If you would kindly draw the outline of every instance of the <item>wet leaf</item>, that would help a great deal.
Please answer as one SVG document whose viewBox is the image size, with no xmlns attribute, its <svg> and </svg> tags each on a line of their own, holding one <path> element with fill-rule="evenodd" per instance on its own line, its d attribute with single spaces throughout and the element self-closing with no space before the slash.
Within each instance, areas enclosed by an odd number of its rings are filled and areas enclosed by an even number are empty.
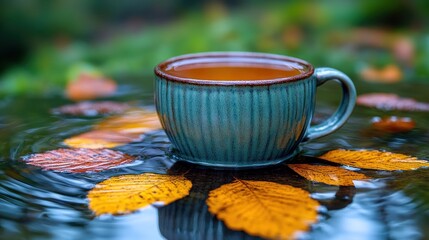
<svg viewBox="0 0 429 240">
<path fill-rule="evenodd" d="M 106 130 L 93 130 L 88 132 L 65 139 L 64 142 L 67 146 L 74 148 L 87 148 L 92 149 L 111 148 L 127 144 L 131 142 L 139 141 L 142 138 L 140 134 L 132 133 L 128 133 L 118 132 Z"/>
<path fill-rule="evenodd" d="M 134 109 L 128 111 L 121 115 L 113 116 L 102 121 L 96 125 L 94 130 L 75 136 L 65 139 L 64 142 L 67 146 L 74 148 L 87 148 L 92 149 L 111 148 L 127 144 L 131 142 L 142 140 L 142 134 L 146 133 L 150 131 L 157 130 L 162 128 L 156 112 L 138 109 Z"/>
<path fill-rule="evenodd" d="M 344 169 L 340 167 L 332 166 L 313 165 L 307 164 L 287 164 L 290 168 L 303 177 L 311 181 L 321 182 L 326 184 L 340 186 L 354 186 L 353 180 L 362 180 L 369 178 L 363 174 Z"/>
<path fill-rule="evenodd" d="M 207 201 L 210 212 L 225 223 L 227 227 L 233 230 L 241 230 L 251 235 L 273 239 L 292 239 L 299 231 L 308 231 L 310 224 L 317 222 L 317 209 L 319 205 L 317 201 L 311 199 L 309 193 L 302 189 L 276 183 L 263 181 L 250 181 L 237 179 L 233 182 L 222 186 L 210 192 Z"/>
<path fill-rule="evenodd" d="M 372 93 L 368 94 L 365 94 L 358 96 L 356 103 L 359 105 L 363 106 L 376 108 L 382 110 L 390 110 L 411 111 L 429 111 L 429 103 L 419 102 L 413 99 L 409 98 L 402 98 L 395 94 L 387 93 Z"/>
<path fill-rule="evenodd" d="M 113 177 L 98 184 L 88 193 L 89 205 L 90 209 L 97 215 L 108 214 L 124 214 L 132 212 L 154 203 L 162 203 L 166 205 L 184 197 L 188 195 L 193 183 L 183 176 L 167 175 L 148 173 L 138 175 L 125 175 Z"/>
<path fill-rule="evenodd" d="M 109 101 L 103 101 L 101 102 L 80 102 L 75 104 L 65 105 L 54 109 L 53 108 L 51 112 L 55 114 L 77 115 L 86 116 L 93 116 L 105 114 L 118 114 L 123 112 L 130 108 L 128 104 Z"/>
<path fill-rule="evenodd" d="M 97 172 L 109 169 L 125 163 L 129 163 L 135 160 L 135 158 L 121 152 L 108 149 L 85 149 L 81 148 L 79 149 L 59 149 L 50 151 L 43 153 L 34 154 L 24 159 L 29 164 L 40 167 L 46 170 L 51 170 L 61 172 L 71 172 L 75 173 L 92 172 Z"/>
<path fill-rule="evenodd" d="M 142 110 L 131 110 L 122 115 L 114 116 L 108 118 L 102 121 L 95 126 L 95 129 L 112 131 L 126 133 L 139 133 L 141 134 L 146 132 L 155 130 L 162 129 L 162 127 L 156 112 L 146 110 Z"/>
<path fill-rule="evenodd" d="M 429 167 L 429 162 L 422 160 L 420 160 L 415 157 L 409 156 L 402 154 L 387 152 L 383 152 L 375 150 L 347 150 L 339 149 L 337 150 L 333 150 L 319 157 L 320 158 L 328 161 L 346 165 L 359 168 L 379 170 L 393 171 L 398 170 L 413 170 L 422 167 Z"/>
<path fill-rule="evenodd" d="M 361 78 L 369 82 L 390 83 L 394 83 L 398 82 L 403 79 L 403 75 L 401 69 L 399 69 L 399 67 L 395 65 L 388 65 L 382 69 L 378 69 L 373 67 L 366 67 L 360 72 Z"/>
<path fill-rule="evenodd" d="M 410 118 L 406 117 L 401 117 L 391 116 L 389 117 L 382 118 L 378 117 L 374 117 L 371 122 L 372 122 L 372 126 L 374 129 L 386 132 L 393 133 L 406 132 L 410 131 L 415 128 L 416 123 Z"/>
<path fill-rule="evenodd" d="M 116 91 L 117 87 L 116 83 L 112 80 L 98 74 L 80 73 L 77 78 L 69 82 L 66 87 L 66 94 L 69 99 L 77 101 L 94 99 L 99 97 L 103 97 L 111 95 Z"/>
</svg>

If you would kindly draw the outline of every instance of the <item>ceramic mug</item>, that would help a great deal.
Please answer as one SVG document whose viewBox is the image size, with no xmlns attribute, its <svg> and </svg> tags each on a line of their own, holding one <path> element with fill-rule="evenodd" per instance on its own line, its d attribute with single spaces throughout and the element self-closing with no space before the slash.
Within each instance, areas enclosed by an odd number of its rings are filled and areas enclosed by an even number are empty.
<svg viewBox="0 0 429 240">
<path fill-rule="evenodd" d="M 344 124 L 349 117 L 355 105 L 356 91 L 351 79 L 341 72 L 331 68 L 320 68 L 314 69 L 312 65 L 300 59 L 273 54 L 238 52 L 211 52 L 185 55 L 169 59 L 156 66 L 155 105 L 162 125 L 172 144 L 172 154 L 175 159 L 202 165 L 218 167 L 232 167 L 236 168 L 272 165 L 291 159 L 298 153 L 300 144 L 332 133 Z M 271 79 L 246 81 L 240 80 L 234 81 L 210 80 L 179 77 L 167 73 L 167 69 L 190 64 L 197 64 L 203 62 L 208 63 L 257 63 L 298 66 L 301 72 L 294 76 Z M 342 100 L 335 113 L 319 125 L 310 126 L 315 106 L 316 88 L 331 79 L 342 86 Z"/>
</svg>

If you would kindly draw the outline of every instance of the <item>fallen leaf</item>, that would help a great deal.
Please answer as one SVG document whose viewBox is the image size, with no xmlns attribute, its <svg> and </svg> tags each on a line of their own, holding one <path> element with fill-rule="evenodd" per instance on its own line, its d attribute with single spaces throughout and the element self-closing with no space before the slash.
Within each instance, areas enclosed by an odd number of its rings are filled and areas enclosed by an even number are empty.
<svg viewBox="0 0 429 240">
<path fill-rule="evenodd" d="M 105 114 L 118 114 L 123 112 L 130 108 L 128 104 L 109 101 L 103 101 L 101 102 L 81 102 L 74 104 L 65 105 L 54 109 L 53 108 L 51 112 L 54 114 L 80 115 L 85 116 L 93 116 Z"/>
<path fill-rule="evenodd" d="M 375 117 L 371 120 L 372 124 L 372 126 L 374 129 L 386 132 L 394 133 L 405 132 L 411 131 L 415 127 L 416 123 L 410 118 L 406 117 L 401 117 L 391 116 L 389 117 L 382 118 L 378 117 Z"/>
<path fill-rule="evenodd" d="M 81 148 L 79 149 L 61 149 L 53 150 L 43 153 L 33 154 L 24 159 L 29 164 L 40 167 L 46 170 L 51 170 L 61 172 L 71 172 L 75 173 L 92 172 L 97 172 L 109 169 L 125 163 L 129 163 L 135 160 L 135 158 L 121 152 L 108 149 L 87 149 Z"/>
<path fill-rule="evenodd" d="M 250 235 L 273 239 L 292 239 L 298 232 L 307 231 L 310 225 L 317 221 L 317 209 L 319 205 L 317 201 L 310 198 L 309 193 L 302 189 L 276 183 L 263 181 L 251 181 L 237 179 L 233 182 L 222 186 L 210 192 L 207 201 L 209 211 L 226 224 L 227 227 L 233 230 L 244 231 Z"/>
<path fill-rule="evenodd" d="M 126 133 L 139 133 L 141 134 L 150 131 L 157 130 L 162 128 L 160 121 L 156 112 L 144 110 L 131 110 L 122 115 L 113 116 L 106 119 L 102 121 L 95 126 L 95 129 L 112 131 Z"/>
<path fill-rule="evenodd" d="M 354 186 L 353 180 L 362 180 L 369 178 L 363 174 L 358 173 L 338 167 L 334 166 L 311 165 L 309 164 L 287 164 L 290 168 L 303 177 L 311 181 L 321 182 L 326 184 L 340 186 Z"/>
<path fill-rule="evenodd" d="M 168 175 L 164 175 L 149 173 L 145 173 L 138 175 L 125 175 L 113 177 L 98 184 L 88 193 L 89 207 L 96 215 L 109 214 L 124 214 L 132 212 L 152 204 L 161 202 L 166 205 L 184 197 L 188 195 L 193 183 L 183 176 Z"/>
<path fill-rule="evenodd" d="M 383 152 L 375 150 L 347 150 L 339 149 L 330 151 L 323 155 L 318 158 L 324 159 L 324 160 L 337 163 L 359 168 L 379 170 L 393 171 L 398 170 L 413 170 L 422 167 L 429 167 L 429 162 L 422 160 L 420 160 L 415 157 L 409 156 L 402 154 L 387 152 Z"/>
<path fill-rule="evenodd" d="M 117 89 L 117 85 L 114 81 L 103 76 L 98 74 L 80 73 L 77 78 L 69 82 L 66 87 L 66 94 L 69 99 L 77 101 L 94 99 L 100 97 L 108 96 L 114 93 Z"/>
<path fill-rule="evenodd" d="M 121 115 L 113 116 L 102 121 L 94 126 L 94 130 L 65 139 L 64 142 L 67 146 L 74 148 L 87 148 L 92 149 L 111 148 L 127 144 L 131 142 L 142 140 L 142 134 L 155 130 L 161 129 L 162 127 L 156 112 L 138 109 L 132 109 Z"/>
<path fill-rule="evenodd" d="M 403 77 L 402 71 L 396 65 L 390 64 L 383 68 L 379 69 L 372 67 L 367 67 L 365 68 L 360 72 L 361 78 L 365 80 L 370 82 L 389 83 L 395 83 L 400 81 Z"/>
<path fill-rule="evenodd" d="M 93 130 L 88 132 L 65 139 L 64 142 L 67 146 L 74 148 L 87 148 L 92 149 L 111 148 L 127 144 L 131 142 L 139 141 L 142 138 L 140 134 L 132 133 L 128 133 L 118 132 L 106 130 Z"/>
<path fill-rule="evenodd" d="M 365 94 L 358 96 L 356 103 L 361 106 L 372 107 L 382 110 L 391 110 L 412 111 L 429 111 L 429 103 L 419 102 L 413 99 L 409 98 L 402 98 L 395 94 L 387 93 L 371 93 L 369 94 Z"/>
</svg>

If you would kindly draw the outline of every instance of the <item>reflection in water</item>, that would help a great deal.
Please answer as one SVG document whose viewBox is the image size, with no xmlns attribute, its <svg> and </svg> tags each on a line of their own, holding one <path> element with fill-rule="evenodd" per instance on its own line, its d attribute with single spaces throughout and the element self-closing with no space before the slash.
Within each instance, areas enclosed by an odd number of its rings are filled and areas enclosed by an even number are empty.
<svg viewBox="0 0 429 240">
<path fill-rule="evenodd" d="M 357 185 L 357 193 L 354 198 L 354 202 L 347 207 L 340 210 L 329 212 L 329 217 L 318 226 L 312 234 L 313 239 L 344 239 L 347 235 L 347 239 L 366 239 L 370 240 L 387 239 L 421 239 L 422 236 L 418 229 L 418 225 L 414 217 L 416 213 L 415 203 L 401 192 L 391 192 L 381 189 L 385 186 L 385 181 L 376 181 L 362 186 Z"/>
<path fill-rule="evenodd" d="M 20 158 L 12 159 L 0 159 L 0 239 L 17 239 L 38 237 L 42 239 L 52 238 L 57 239 L 86 239 L 95 237 L 105 239 L 116 239 L 125 236 L 139 236 L 145 239 L 162 239 L 155 224 L 147 224 L 154 222 L 157 216 L 156 211 L 143 210 L 137 217 L 132 215 L 126 216 L 94 218 L 93 213 L 88 209 L 86 196 L 88 191 L 97 183 L 113 176 L 146 172 L 165 173 L 173 163 L 169 158 L 159 152 L 167 149 L 166 138 L 162 130 L 145 136 L 145 141 L 125 146 L 121 150 L 139 157 L 135 162 L 117 167 L 103 172 L 78 174 L 60 173 L 49 171 L 44 171 L 36 167 L 25 164 Z M 33 151 L 28 147 L 38 147 L 37 152 L 57 148 L 61 139 L 62 134 L 53 134 L 59 127 L 66 128 L 64 122 L 22 133 L 18 137 L 10 139 L 18 146 L 10 155 L 15 156 L 23 156 Z M 141 225 L 145 226 L 146 232 L 135 233 L 141 230 Z"/>
<path fill-rule="evenodd" d="M 248 235 L 243 232 L 233 231 L 229 230 L 225 225 L 214 216 L 209 213 L 206 201 L 209 191 L 217 188 L 232 181 L 233 179 L 233 171 L 219 171 L 195 167 L 197 166 L 185 163 L 176 163 L 170 170 L 171 173 L 182 173 L 185 171 L 190 171 L 185 175 L 193 184 L 190 195 L 167 206 L 162 207 L 158 209 L 159 221 L 159 228 L 161 233 L 165 238 L 173 240 L 204 239 L 258 239 Z"/>
<path fill-rule="evenodd" d="M 174 164 L 165 153 L 170 144 L 162 131 L 151 133 L 140 142 L 130 144 L 116 149 L 138 157 L 138 161 L 96 174 L 71 174 L 46 171 L 27 165 L 19 160 L 23 155 L 60 148 L 62 139 L 87 131 L 99 118 L 51 117 L 48 109 L 60 106 L 59 99 L 44 99 L 34 100 L 19 99 L 9 101 L 0 106 L 0 155 L 0 239 L 122 239 L 131 238 L 152 239 L 209 239 L 253 239 L 245 233 L 229 230 L 207 211 L 205 200 L 209 191 L 232 181 L 232 176 L 250 180 L 263 180 L 292 185 L 309 191 L 328 211 L 321 211 L 321 219 L 305 237 L 309 239 L 421 239 L 429 237 L 429 195 L 429 168 L 406 172 L 362 171 L 366 175 L 380 179 L 371 181 L 366 185 L 359 185 L 355 188 L 348 187 L 342 188 L 309 182 L 282 165 L 269 168 L 237 172 L 208 170 L 193 167 L 187 176 L 195 184 L 189 196 L 172 204 L 158 209 L 158 220 L 155 208 L 148 208 L 126 216 L 107 216 L 95 217 L 88 208 L 86 194 L 97 183 L 113 176 L 149 172 L 164 174 L 168 171 L 179 172 L 190 167 L 185 164 Z M 314 156 L 332 149 L 341 148 L 361 148 L 378 149 L 402 153 L 428 160 L 429 154 L 429 120 L 427 113 L 398 113 L 399 116 L 410 117 L 416 122 L 416 128 L 407 133 L 396 134 L 364 131 L 370 127 L 372 117 L 381 113 L 377 111 L 358 107 L 347 124 L 336 133 L 304 145 L 303 150 L 306 155 Z M 321 87 L 317 97 L 323 98 L 321 111 L 331 113 L 336 105 L 331 101 L 331 90 Z M 422 100 L 427 99 L 427 86 L 413 86 L 415 97 Z M 385 91 L 398 92 L 402 89 L 400 85 L 391 87 Z M 141 98 L 140 93 L 127 96 L 128 100 Z M 38 109 L 27 109 L 30 101 Z M 360 92 L 368 92 L 373 90 L 360 88 Z M 307 162 L 313 159 L 300 159 Z M 151 95 L 147 95 L 147 99 L 152 99 Z"/>
<path fill-rule="evenodd" d="M 270 181 L 302 188 L 308 190 L 308 185 L 293 171 L 283 164 L 272 167 L 253 170 L 230 171 L 228 170 L 212 170 L 185 163 L 177 162 L 168 172 L 175 174 L 186 173 L 186 176 L 193 184 L 192 190 L 188 196 L 169 205 L 159 208 L 159 227 L 162 235 L 168 239 L 260 239 L 239 231 L 231 231 L 220 221 L 208 211 L 208 207 L 206 201 L 209 192 L 225 184 L 232 182 L 235 178 L 248 180 L 265 181 Z M 324 199 L 321 203 L 326 204 L 326 208 L 331 209 L 339 209 L 344 208 L 351 203 L 356 192 L 354 187 L 340 187 L 333 198 Z"/>
</svg>

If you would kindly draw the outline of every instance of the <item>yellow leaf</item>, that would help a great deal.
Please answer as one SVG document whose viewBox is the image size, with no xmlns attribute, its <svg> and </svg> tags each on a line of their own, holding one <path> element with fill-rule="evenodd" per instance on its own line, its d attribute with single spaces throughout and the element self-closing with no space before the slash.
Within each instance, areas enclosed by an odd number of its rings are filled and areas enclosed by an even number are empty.
<svg viewBox="0 0 429 240">
<path fill-rule="evenodd" d="M 75 148 L 83 148 L 94 149 L 107 148 L 111 148 L 127 144 L 127 143 L 137 141 L 141 139 L 140 134 L 130 133 L 124 133 L 111 131 L 99 130 L 94 130 L 78 135 L 74 136 L 64 140 L 64 144 L 70 147 Z"/>
<path fill-rule="evenodd" d="M 144 110 L 131 110 L 122 115 L 113 116 L 104 120 L 96 125 L 94 129 L 102 130 L 106 130 L 125 133 L 139 133 L 141 134 L 153 130 L 162 129 L 157 113 L 155 112 Z"/>
<path fill-rule="evenodd" d="M 165 175 L 147 173 L 137 175 L 125 175 L 113 177 L 98 184 L 88 193 L 89 205 L 90 209 L 97 215 L 106 214 L 126 214 L 147 206 L 156 202 L 161 202 L 166 205 L 188 195 L 193 183 L 183 176 Z"/>
<path fill-rule="evenodd" d="M 210 192 L 207 201 L 209 211 L 225 223 L 227 227 L 233 230 L 241 230 L 251 235 L 273 239 L 288 239 L 293 238 L 296 233 L 302 231 L 308 231 L 310 224 L 317 222 L 317 214 L 318 202 L 310 198 L 309 193 L 302 189 L 276 183 L 263 181 L 252 181 L 236 179 L 234 182 L 222 186 Z"/>
<path fill-rule="evenodd" d="M 363 174 L 358 173 L 344 169 L 340 167 L 332 166 L 327 166 L 304 164 L 287 164 L 290 168 L 303 177 L 311 181 L 321 182 L 326 184 L 340 186 L 354 186 L 353 180 L 359 180 L 368 179 L 368 177 Z"/>
<path fill-rule="evenodd" d="M 359 168 L 393 171 L 398 170 L 411 170 L 416 169 L 422 167 L 429 167 L 429 162 L 422 160 L 420 160 L 415 157 L 409 156 L 402 154 L 393 153 L 389 152 L 383 152 L 375 150 L 347 150 L 340 149 L 336 150 L 333 150 L 319 157 L 320 158 L 328 161 L 346 165 Z"/>
<path fill-rule="evenodd" d="M 65 139 L 64 142 L 67 146 L 74 148 L 85 148 L 92 149 L 111 148 L 127 144 L 133 142 L 141 140 L 141 135 L 150 131 L 162 129 L 159 119 L 156 112 L 138 109 L 134 109 L 122 114 L 124 115 L 113 116 L 102 121 L 96 125 L 94 130 Z"/>
</svg>

